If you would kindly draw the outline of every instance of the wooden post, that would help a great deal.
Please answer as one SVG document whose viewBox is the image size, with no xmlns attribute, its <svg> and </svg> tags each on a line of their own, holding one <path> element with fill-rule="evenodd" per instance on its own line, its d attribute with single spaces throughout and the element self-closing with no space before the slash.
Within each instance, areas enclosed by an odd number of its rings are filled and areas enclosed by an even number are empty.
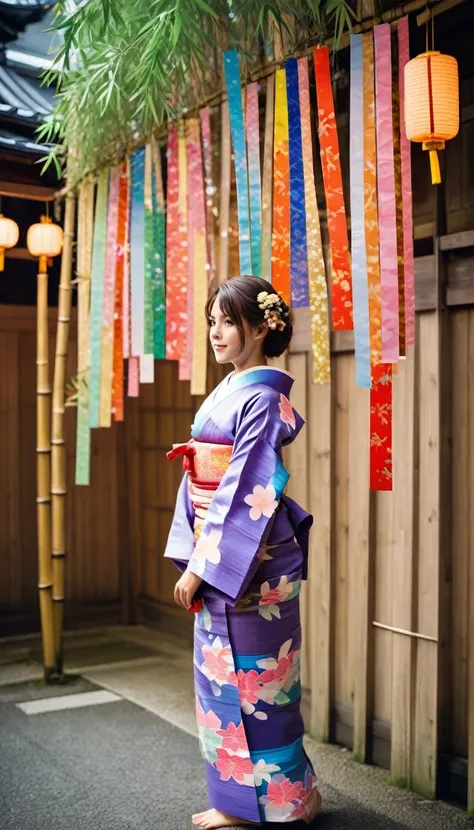
<svg viewBox="0 0 474 830">
<path fill-rule="evenodd" d="M 48 329 L 48 277 L 46 267 L 46 257 L 41 256 L 39 262 L 39 271 L 37 279 L 37 448 L 37 485 L 38 583 L 43 652 L 44 673 L 45 681 L 49 682 L 54 674 L 55 662 L 52 585 L 51 526 L 51 466 L 50 411 L 51 388 L 49 382 Z"/>
<path fill-rule="evenodd" d="M 392 580 L 392 626 L 414 632 L 414 569 L 413 556 L 414 478 L 415 457 L 414 450 L 415 416 L 415 358 L 414 349 L 409 347 L 406 361 L 401 361 L 393 380 L 393 460 L 394 490 L 392 503 L 393 513 Z M 392 684 L 391 773 L 393 782 L 400 786 L 411 786 L 412 733 L 412 686 L 414 675 L 414 658 L 417 645 L 415 639 L 394 633 L 392 643 Z"/>
<path fill-rule="evenodd" d="M 309 605 L 308 616 L 310 640 L 309 645 L 309 673 L 311 693 L 311 711 L 310 732 L 315 739 L 322 742 L 329 741 L 330 731 L 331 679 L 330 663 L 331 647 L 331 584 L 332 470 L 332 424 L 333 420 L 332 401 L 332 383 L 313 385 L 309 379 L 309 410 L 308 427 L 310 452 L 309 497 L 309 508 L 316 518 L 310 534 L 310 545 L 308 569 L 308 585 Z M 311 374 L 311 357 L 309 353 L 308 367 Z"/>
<path fill-rule="evenodd" d="M 51 458 L 52 536 L 52 591 L 56 672 L 61 677 L 63 670 L 63 655 L 62 651 L 64 588 L 66 545 L 66 516 L 65 507 L 66 485 L 66 463 L 64 433 L 64 426 L 66 369 L 72 297 L 71 277 L 75 214 L 75 191 L 69 191 L 66 197 L 64 228 L 64 238 L 59 289 L 58 318 L 53 387 Z"/>
<path fill-rule="evenodd" d="M 355 387 L 355 380 L 353 376 L 350 389 L 349 458 L 349 549 L 348 562 L 349 584 L 349 664 L 353 690 L 353 758 L 364 763 L 367 759 L 367 742 L 368 724 L 373 719 L 368 711 L 369 694 L 372 684 L 369 674 L 370 639 L 373 633 L 372 628 L 373 614 L 370 585 L 373 553 L 373 545 L 371 541 L 370 510 L 372 502 L 369 486 L 369 390 Z"/>
</svg>

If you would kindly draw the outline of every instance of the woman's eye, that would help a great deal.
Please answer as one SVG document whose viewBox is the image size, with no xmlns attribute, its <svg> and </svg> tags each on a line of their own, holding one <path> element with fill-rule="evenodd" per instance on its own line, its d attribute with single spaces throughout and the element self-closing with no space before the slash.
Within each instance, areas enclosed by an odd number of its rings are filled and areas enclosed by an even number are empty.
<svg viewBox="0 0 474 830">
<path fill-rule="evenodd" d="M 233 322 L 229 319 L 228 318 L 225 322 L 227 326 L 228 325 L 233 326 Z"/>
<path fill-rule="evenodd" d="M 209 318 L 208 320 L 208 324 L 211 328 L 215 323 L 215 321 L 213 319 Z"/>
</svg>

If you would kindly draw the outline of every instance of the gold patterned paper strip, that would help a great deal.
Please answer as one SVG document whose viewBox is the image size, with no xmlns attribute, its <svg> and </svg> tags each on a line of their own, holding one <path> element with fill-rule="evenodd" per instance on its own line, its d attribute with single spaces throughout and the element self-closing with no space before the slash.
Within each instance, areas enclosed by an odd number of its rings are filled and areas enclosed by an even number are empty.
<svg viewBox="0 0 474 830">
<path fill-rule="evenodd" d="M 405 295 L 404 243 L 404 226 L 402 180 L 401 142 L 400 131 L 400 102 L 399 79 L 398 45 L 396 37 L 392 41 L 392 101 L 393 123 L 394 162 L 395 184 L 396 216 L 397 250 L 398 276 L 399 326 L 399 357 L 406 357 Z"/>
<path fill-rule="evenodd" d="M 312 383 L 325 383 L 330 381 L 330 354 L 328 297 L 324 259 L 314 178 L 313 154 L 309 89 L 308 59 L 304 57 L 298 61 L 299 98 L 300 102 L 306 219 L 307 249 L 311 320 L 312 364 Z"/>
<path fill-rule="evenodd" d="M 271 279 L 272 217 L 272 196 L 273 174 L 273 149 L 274 115 L 275 75 L 273 74 L 267 78 L 266 85 L 265 117 L 264 140 L 262 186 L 262 253 L 261 257 L 262 269 L 261 275 L 267 279 Z"/>
<path fill-rule="evenodd" d="M 364 203 L 367 274 L 369 301 L 369 316 L 371 363 L 372 367 L 381 362 L 382 343 L 381 336 L 381 287 L 380 280 L 377 190 L 376 146 L 374 79 L 374 58 L 373 37 L 371 33 L 363 36 L 364 132 Z"/>
<path fill-rule="evenodd" d="M 82 181 L 79 189 L 78 210 L 77 255 L 78 304 L 77 371 L 77 425 L 75 481 L 76 485 L 88 485 L 90 481 L 90 437 L 88 405 L 89 354 L 90 297 L 94 209 L 94 183 L 90 176 Z"/>
<path fill-rule="evenodd" d="M 208 279 L 206 267 L 207 256 L 206 221 L 203 170 L 200 134 L 200 120 L 191 118 L 188 123 L 188 156 L 190 160 L 190 180 L 192 184 L 193 200 L 192 225 L 193 243 L 192 241 L 193 261 L 192 273 L 193 277 L 193 339 L 191 385 L 191 395 L 204 395 L 206 391 L 207 351 L 208 333 L 203 308 L 208 288 Z"/>
</svg>

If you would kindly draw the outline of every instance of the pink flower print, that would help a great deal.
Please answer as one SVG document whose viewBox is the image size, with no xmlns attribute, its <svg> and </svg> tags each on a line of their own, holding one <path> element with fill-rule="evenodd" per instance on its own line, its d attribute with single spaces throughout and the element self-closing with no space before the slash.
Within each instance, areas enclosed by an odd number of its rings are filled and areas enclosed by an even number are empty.
<svg viewBox="0 0 474 830">
<path fill-rule="evenodd" d="M 273 777 L 271 782 L 268 786 L 267 796 L 270 801 L 277 805 L 285 805 L 290 803 L 297 799 L 303 786 L 301 781 L 293 783 L 283 775 L 278 775 Z"/>
<path fill-rule="evenodd" d="M 292 814 L 292 818 L 297 819 L 304 819 L 311 816 L 314 808 L 317 795 L 316 782 L 316 778 L 310 774 L 307 775 L 306 786 L 301 789 L 298 797 L 297 806 Z"/>
<path fill-rule="evenodd" d="M 286 601 L 287 597 L 292 593 L 293 587 L 293 583 L 288 583 L 288 576 L 282 576 L 279 585 L 272 589 L 271 590 L 268 582 L 264 582 L 261 586 L 261 597 L 259 600 L 259 605 L 271 605 L 280 603 Z"/>
<path fill-rule="evenodd" d="M 250 519 L 255 521 L 261 518 L 262 514 L 269 519 L 273 515 L 278 503 L 276 500 L 276 492 L 274 486 L 270 484 L 264 488 L 262 485 L 256 485 L 253 490 L 253 494 L 248 494 L 244 499 L 245 503 L 251 506 L 249 513 Z"/>
<path fill-rule="evenodd" d="M 220 730 L 216 733 L 223 738 L 222 744 L 222 748 L 240 756 L 248 756 L 248 746 L 244 727 L 242 721 L 237 727 L 232 721 L 225 730 Z"/>
<path fill-rule="evenodd" d="M 280 413 L 280 418 L 282 422 L 291 426 L 294 430 L 296 426 L 295 414 L 292 406 L 289 400 L 281 392 L 280 397 L 279 407 Z"/>
<path fill-rule="evenodd" d="M 191 568 L 201 577 L 204 572 L 206 561 L 217 564 L 221 561 L 221 554 L 218 545 L 221 539 L 221 533 L 218 531 L 211 531 L 209 535 L 200 534 L 190 561 Z"/>
<path fill-rule="evenodd" d="M 202 672 L 210 681 L 214 681 L 220 686 L 228 682 L 228 678 L 234 673 L 234 667 L 231 647 L 227 646 L 223 647 L 220 638 L 216 637 L 212 645 L 203 645 L 202 650 L 204 661 L 200 668 Z"/>
<path fill-rule="evenodd" d="M 222 748 L 217 749 L 218 759 L 215 763 L 215 766 L 220 773 L 221 780 L 228 781 L 232 777 L 238 784 L 253 784 L 253 765 L 251 760 L 248 756 L 244 758 L 236 755 L 232 755 Z"/>
<path fill-rule="evenodd" d="M 207 727 L 207 728 L 215 730 L 220 729 L 221 725 L 221 721 L 215 713 L 210 710 L 206 714 L 198 698 L 196 698 L 196 710 L 197 722 L 199 726 Z"/>
<path fill-rule="evenodd" d="M 259 682 L 259 673 L 255 670 L 251 670 L 245 673 L 241 668 L 237 674 L 237 680 L 242 710 L 247 714 L 253 714 L 255 710 L 254 704 L 258 702 L 259 698 L 259 693 L 261 689 Z"/>
</svg>

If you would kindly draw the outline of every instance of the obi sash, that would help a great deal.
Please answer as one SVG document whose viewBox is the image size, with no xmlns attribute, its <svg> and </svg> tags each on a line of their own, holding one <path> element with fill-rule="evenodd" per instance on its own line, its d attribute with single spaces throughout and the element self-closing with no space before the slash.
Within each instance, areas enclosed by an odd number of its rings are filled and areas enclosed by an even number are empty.
<svg viewBox="0 0 474 830">
<path fill-rule="evenodd" d="M 183 456 L 183 468 L 188 474 L 188 483 L 189 495 L 195 511 L 194 533 L 196 539 L 205 520 L 207 510 L 214 494 L 218 487 L 229 465 L 234 445 L 202 442 L 192 438 L 189 442 L 182 444 L 175 444 L 171 451 L 166 454 L 169 461 L 173 460 L 179 456 Z"/>
</svg>

